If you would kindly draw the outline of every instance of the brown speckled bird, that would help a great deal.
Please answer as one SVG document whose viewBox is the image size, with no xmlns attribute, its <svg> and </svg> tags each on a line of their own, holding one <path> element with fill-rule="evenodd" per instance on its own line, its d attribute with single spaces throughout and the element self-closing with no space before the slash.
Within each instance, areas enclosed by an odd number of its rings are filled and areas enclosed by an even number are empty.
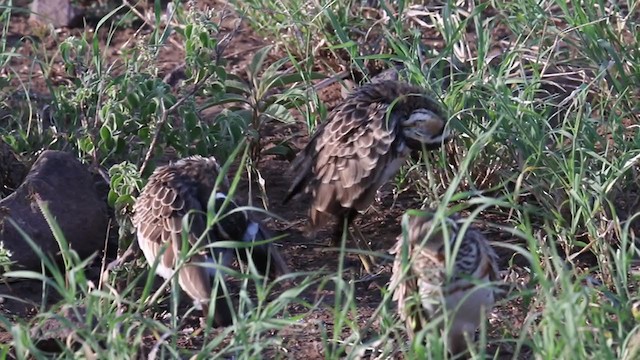
<svg viewBox="0 0 640 360">
<path fill-rule="evenodd" d="M 447 231 L 445 232 L 442 222 L 435 221 L 432 214 L 424 212 L 420 215 L 407 214 L 408 219 L 402 235 L 397 238 L 397 243 L 390 251 L 395 257 L 390 285 L 394 292 L 393 297 L 397 304 L 400 317 L 406 324 L 408 334 L 412 337 L 428 323 L 443 314 L 449 319 L 450 329 L 446 340 L 449 351 L 455 355 L 468 349 L 466 337 L 473 341 L 475 333 L 483 315 L 491 311 L 495 301 L 496 287 L 488 283 L 498 281 L 498 257 L 484 236 L 471 225 L 457 241 L 464 222 L 457 214 L 444 219 Z M 446 242 L 450 245 L 450 259 L 455 259 L 453 264 L 446 264 Z M 447 277 L 448 266 L 452 270 Z M 455 249 L 459 246 L 456 254 Z"/>
<path fill-rule="evenodd" d="M 291 169 L 296 175 L 283 202 L 284 203 L 300 192 L 311 193 L 312 199 L 310 210 L 311 229 L 315 232 L 317 228 L 325 224 L 331 215 L 340 219 L 334 231 L 331 245 L 339 244 L 345 224 L 349 226 L 359 211 L 365 211 L 374 201 L 377 190 L 397 172 L 413 150 L 438 149 L 449 137 L 445 128 L 446 118 L 437 102 L 428 96 L 422 88 L 391 80 L 366 84 L 356 90 L 329 114 L 328 119 L 320 125 L 305 148 L 292 163 Z M 355 240 L 368 245 L 358 228 L 354 226 Z M 370 272 L 373 260 L 360 256 L 366 271 Z"/>
<path fill-rule="evenodd" d="M 205 236 L 201 246 L 224 240 L 250 242 L 265 240 L 271 238 L 265 227 L 250 218 L 246 212 L 235 210 L 237 205 L 227 198 L 228 182 L 224 178 L 216 189 L 214 208 L 216 212 L 222 209 L 220 220 L 207 230 L 207 204 L 215 186 L 220 170 L 219 165 L 213 157 L 192 156 L 156 168 L 137 200 L 134 207 L 133 223 L 137 230 L 138 243 L 150 265 L 154 264 L 162 249 L 166 247 L 156 269 L 156 274 L 166 279 L 173 276 L 182 245 L 183 217 L 190 212 L 187 238 L 192 247 L 204 233 Z M 216 269 L 200 266 L 195 263 L 216 262 L 222 260 L 220 265 L 230 266 L 235 253 L 234 249 L 213 247 L 198 252 L 187 260 L 185 265 L 180 268 L 178 276 L 180 286 L 194 301 L 206 316 Z M 272 278 L 288 272 L 287 266 L 276 248 L 271 245 L 260 244 L 251 248 L 251 256 L 258 270 Z M 214 294 L 216 305 L 214 321 L 216 326 L 225 326 L 233 322 L 226 298 Z M 241 259 L 246 261 L 246 252 L 240 248 Z"/>
</svg>

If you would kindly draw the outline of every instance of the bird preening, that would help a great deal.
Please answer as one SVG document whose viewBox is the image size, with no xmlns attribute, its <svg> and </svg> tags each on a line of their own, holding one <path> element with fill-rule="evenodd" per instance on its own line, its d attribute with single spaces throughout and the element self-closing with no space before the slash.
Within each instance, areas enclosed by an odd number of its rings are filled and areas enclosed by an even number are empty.
<svg viewBox="0 0 640 360">
<path fill-rule="evenodd" d="M 397 237 L 397 242 L 390 252 L 395 257 L 389 286 L 393 293 L 393 300 L 397 302 L 398 315 L 405 323 L 409 336 L 413 337 L 430 323 L 441 317 L 448 319 L 448 335 L 445 339 L 449 351 L 454 354 L 464 352 L 467 348 L 467 342 L 472 341 L 481 321 L 492 309 L 495 303 L 496 293 L 495 283 L 498 279 L 498 258 L 495 252 L 481 232 L 471 225 L 464 230 L 464 219 L 457 215 L 446 217 L 440 221 L 434 218 L 433 213 L 423 212 L 417 215 L 408 213 L 403 233 Z"/>
<path fill-rule="evenodd" d="M 310 194 L 309 224 L 313 233 L 332 218 L 338 219 L 331 238 L 331 245 L 337 245 L 342 238 L 345 228 L 361 249 L 362 242 L 370 250 L 368 243 L 353 220 L 373 203 L 378 189 L 393 177 L 409 156 L 418 151 L 439 149 L 451 136 L 447 128 L 448 117 L 440 104 L 419 87 L 394 80 L 383 80 L 360 86 L 330 113 L 327 120 L 320 124 L 308 143 L 291 164 L 294 175 L 283 203 L 302 193 Z M 213 277 L 230 264 L 235 253 L 232 249 L 216 247 L 218 241 L 233 240 L 249 243 L 251 258 L 258 271 L 272 279 L 289 271 L 281 255 L 271 243 L 255 243 L 272 238 L 265 226 L 238 207 L 228 193 L 229 185 L 214 157 L 191 156 L 160 166 L 154 171 L 135 204 L 133 222 L 137 230 L 138 242 L 150 266 L 157 262 L 156 274 L 166 279 L 177 275 L 180 286 L 207 315 L 211 298 L 215 301 L 214 321 L 219 327 L 232 323 L 230 302 L 216 291 L 212 291 Z M 498 278 L 497 256 L 484 236 L 472 226 L 463 226 L 462 219 L 456 215 L 437 220 L 429 213 L 413 214 L 409 212 L 403 221 L 403 231 L 390 251 L 395 257 L 389 286 L 397 305 L 400 318 L 405 322 L 408 334 L 412 337 L 442 314 L 449 320 L 448 335 L 445 339 L 448 349 L 455 354 L 464 351 L 486 312 L 491 310 L 495 301 L 495 290 L 489 284 Z M 360 256 L 364 269 L 371 274 L 375 261 L 372 257 Z M 176 268 L 185 252 L 198 244 L 207 246 L 197 248 L 180 268 Z M 207 211 L 217 213 L 219 217 L 212 226 L 207 226 Z M 240 260 L 247 261 L 247 252 L 239 251 Z M 209 261 L 214 266 L 201 266 Z"/>
<path fill-rule="evenodd" d="M 241 241 L 247 243 L 258 242 L 272 238 L 264 225 L 252 219 L 246 211 L 238 211 L 237 205 L 228 197 L 228 183 L 225 177 L 216 184 L 221 169 L 213 157 L 192 156 L 156 168 L 134 205 L 133 223 L 137 230 L 138 243 L 151 267 L 157 260 L 156 274 L 166 279 L 171 277 L 177 269 L 180 286 L 207 315 L 210 297 L 215 299 L 214 324 L 218 326 L 229 325 L 233 321 L 227 298 L 217 293 L 211 294 L 217 268 L 230 266 L 235 252 L 230 248 L 214 247 L 217 241 Z M 273 279 L 288 272 L 287 265 L 278 251 L 271 243 L 262 243 L 248 248 L 257 270 Z M 207 227 L 207 205 L 211 196 L 214 196 L 214 209 L 220 216 L 213 226 Z M 183 249 L 182 245 L 196 246 L 200 241 L 200 246 L 181 268 L 176 269 L 182 252 L 183 257 L 188 249 Z M 241 260 L 248 260 L 244 249 L 238 250 Z M 206 267 L 201 265 L 208 262 L 218 265 Z M 183 242 L 183 235 L 188 241 Z"/>
<path fill-rule="evenodd" d="M 292 163 L 291 168 L 296 174 L 285 198 L 284 203 L 299 193 L 310 193 L 312 198 L 309 212 L 310 227 L 313 232 L 333 217 L 339 220 L 333 232 L 331 245 L 338 245 L 345 228 L 353 225 L 356 245 L 363 243 L 368 247 L 368 243 L 353 222 L 358 213 L 365 210 L 373 203 L 377 190 L 396 174 L 412 151 L 437 149 L 451 137 L 447 127 L 447 118 L 439 103 L 426 94 L 422 88 L 398 81 L 388 80 L 364 85 L 357 89 L 330 113 L 326 121 L 320 124 L 308 143 Z M 366 270 L 371 273 L 374 258 L 359 256 Z"/>
</svg>

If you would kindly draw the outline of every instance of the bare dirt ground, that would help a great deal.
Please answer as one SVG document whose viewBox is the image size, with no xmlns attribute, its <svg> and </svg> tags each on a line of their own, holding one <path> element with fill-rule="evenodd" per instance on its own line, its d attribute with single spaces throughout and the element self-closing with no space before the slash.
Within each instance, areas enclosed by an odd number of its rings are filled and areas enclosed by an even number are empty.
<svg viewBox="0 0 640 360">
<path fill-rule="evenodd" d="M 326 251 L 330 229 L 320 232 L 315 239 L 305 238 L 306 202 L 299 198 L 285 206 L 280 203 L 288 187 L 290 179 L 286 173 L 290 162 L 266 155 L 258 166 L 265 178 L 270 210 L 288 221 L 270 220 L 268 226 L 289 236 L 278 242 L 290 268 L 296 271 L 312 271 L 323 269 L 334 272 L 338 267 L 339 254 Z M 332 327 L 332 313 L 328 308 L 333 306 L 333 290 L 329 288 L 311 290 L 303 295 L 311 303 L 320 300 L 321 306 L 311 312 L 300 325 L 286 330 L 280 334 L 282 345 L 271 354 L 265 354 L 267 358 L 277 355 L 293 358 L 318 359 L 325 358 L 321 340 L 321 326 Z M 407 209 L 420 207 L 419 196 L 410 190 L 402 193 L 394 200 L 390 194 L 385 197 L 357 221 L 374 249 L 382 253 L 389 249 L 400 232 L 400 223 L 403 212 Z M 361 325 L 367 322 L 381 300 L 379 288 L 385 286 L 390 276 L 388 266 L 375 278 L 363 281 L 361 276 L 356 270 L 359 265 L 358 258 L 351 254 L 346 265 L 348 269 L 343 278 L 351 278 L 356 281 L 358 308 L 358 321 Z M 25 36 L 32 35 L 35 29 L 29 25 L 25 18 L 15 17 L 10 27 L 11 41 L 22 41 L 24 45 L 18 50 L 24 57 L 13 60 L 11 64 L 32 87 L 30 91 L 46 95 L 42 72 L 32 65 L 30 58 L 37 55 Z M 254 52 L 268 43 L 243 23 L 225 54 L 229 71 L 242 75 Z M 517 330 L 526 315 L 526 310 L 517 304 L 506 304 L 497 309 L 490 320 L 491 326 L 491 337 L 495 339 L 510 330 L 514 336 L 518 336 Z M 136 28 L 118 30 L 106 53 L 108 62 L 117 61 L 120 53 L 131 46 L 133 37 L 150 32 L 147 27 L 138 34 Z M 276 126 L 266 129 L 264 135 L 265 145 L 286 137 L 297 136 L 296 145 L 303 146 L 306 141 L 304 125 L 294 126 Z M 182 63 L 183 50 L 169 41 L 161 53 L 161 78 Z M 63 29 L 44 38 L 47 51 L 53 55 L 60 42 L 70 35 L 80 36 L 84 29 Z M 321 90 L 321 99 L 331 108 L 342 98 L 340 85 L 336 84 Z M 180 345 L 188 349 L 196 349 L 205 339 L 185 336 Z M 231 7 L 217 0 L 199 1 L 199 6 L 219 9 Z M 19 313 L 23 315 L 33 314 L 33 309 L 4 308 L 8 315 Z M 46 74 L 60 85 L 69 80 L 61 76 L 62 71 Z M 488 235 L 493 240 L 513 241 L 507 234 L 494 233 Z M 507 345 L 502 345 L 499 358 L 511 357 L 512 349 Z M 230 31 L 237 18 L 231 17 L 222 31 Z M 308 311 L 301 307 L 292 306 L 289 310 L 292 314 Z M 505 253 L 503 264 L 505 270 L 511 254 Z M 37 302 L 40 294 L 36 291 L 28 296 Z M 101 45 L 105 47 L 105 36 L 100 32 Z M 54 68 L 60 69 L 62 63 L 54 61 Z M 7 339 L 8 333 L 0 333 L 0 339 Z M 153 346 L 154 339 L 149 335 L 149 347 Z M 272 54 L 272 59 L 276 59 L 278 54 Z M 497 351 L 493 345 L 489 351 Z M 498 222 L 498 218 L 488 220 Z"/>
</svg>

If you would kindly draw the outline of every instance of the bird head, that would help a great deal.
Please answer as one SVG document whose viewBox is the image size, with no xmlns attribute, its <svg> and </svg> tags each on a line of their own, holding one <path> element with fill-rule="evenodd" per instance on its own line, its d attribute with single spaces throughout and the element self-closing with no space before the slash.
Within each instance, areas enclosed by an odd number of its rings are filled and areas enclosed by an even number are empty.
<svg viewBox="0 0 640 360">
<path fill-rule="evenodd" d="M 421 108 L 412 112 L 409 117 L 402 121 L 402 130 L 409 147 L 416 150 L 421 149 L 423 145 L 429 150 L 433 150 L 438 149 L 441 145 L 452 137 L 446 126 L 446 120 L 431 110 Z"/>
<path fill-rule="evenodd" d="M 251 248 L 243 249 L 238 252 L 243 261 L 247 262 L 247 252 L 251 254 L 252 259 L 259 272 L 267 275 L 272 279 L 289 272 L 287 265 L 276 247 L 270 242 L 264 242 L 276 238 L 263 223 L 250 217 L 247 211 L 239 211 L 237 204 L 231 200 L 223 193 L 216 193 L 216 209 L 220 208 L 226 199 L 228 202 L 228 206 L 225 210 L 225 218 L 221 220 L 217 226 L 217 236 L 218 240 L 233 240 L 253 244 Z"/>
<path fill-rule="evenodd" d="M 425 212 L 418 215 L 411 215 L 409 219 L 409 237 L 420 244 L 426 236 L 430 236 L 424 245 L 428 249 L 437 253 L 444 247 L 445 241 L 454 242 L 457 236 L 459 229 L 459 216 L 456 214 L 444 218 L 444 222 L 437 222 L 434 218 L 432 213 Z M 444 228 L 446 226 L 446 233 Z"/>
<path fill-rule="evenodd" d="M 274 244 L 270 243 L 263 243 L 254 247 L 252 255 L 253 260 L 257 267 L 263 271 L 268 268 L 268 272 L 269 278 L 274 279 L 281 275 L 286 274 L 290 272 L 286 263 L 282 256 Z M 274 234 L 262 223 L 254 221 L 250 221 L 244 235 L 243 241 L 248 242 L 261 242 L 275 238 Z"/>
</svg>

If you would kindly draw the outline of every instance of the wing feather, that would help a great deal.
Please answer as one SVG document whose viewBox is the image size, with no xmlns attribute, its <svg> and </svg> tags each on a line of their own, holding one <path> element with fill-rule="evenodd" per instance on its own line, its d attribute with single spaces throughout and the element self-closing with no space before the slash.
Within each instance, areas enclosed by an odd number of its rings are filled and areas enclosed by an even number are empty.
<svg viewBox="0 0 640 360">
<path fill-rule="evenodd" d="M 309 142 L 292 163 L 290 171 L 296 174 L 283 202 L 302 192 L 312 194 L 311 218 L 326 218 L 315 213 L 323 213 L 338 216 L 350 207 L 359 210 L 366 209 L 373 201 L 377 189 L 387 181 L 398 169 L 406 155 L 406 148 L 399 133 L 400 121 L 408 116 L 414 109 L 425 108 L 438 111 L 436 103 L 424 94 L 424 90 L 414 86 L 394 81 L 382 81 L 374 84 L 364 85 L 346 98 L 344 102 L 332 110 L 325 122 L 319 125 Z M 322 225 L 312 221 L 312 226 Z M 406 96 L 412 94 L 418 96 Z"/>
<path fill-rule="evenodd" d="M 454 237 L 447 240 L 443 237 L 439 229 L 435 229 L 427 243 L 422 245 L 422 241 L 433 225 L 432 218 L 428 216 L 412 216 L 409 220 L 407 239 L 399 237 L 396 244 L 390 252 L 395 255 L 391 285 L 396 285 L 393 296 L 397 303 L 399 315 L 406 323 L 408 332 L 412 337 L 429 321 L 442 313 L 443 305 L 451 309 L 462 306 L 458 313 L 452 318 L 453 324 L 448 340 L 451 351 L 456 352 L 464 345 L 459 342 L 462 332 L 469 326 L 478 326 L 479 312 L 483 306 L 492 306 L 494 297 L 485 289 L 478 293 L 475 298 L 460 303 L 462 297 L 476 285 L 475 281 L 470 281 L 467 276 L 473 277 L 479 280 L 495 280 L 498 276 L 498 261 L 496 254 L 480 231 L 472 227 L 467 229 L 455 259 L 452 277 L 447 277 L 445 269 L 445 258 L 443 242 L 452 240 Z M 401 278 L 401 253 L 403 241 L 407 242 L 409 258 L 411 262 L 408 276 Z M 453 215 L 451 221 L 460 218 Z"/>
<path fill-rule="evenodd" d="M 204 231 L 206 223 L 203 206 L 197 196 L 197 190 L 187 181 L 178 174 L 173 166 L 164 166 L 157 169 L 151 177 L 135 204 L 134 209 L 133 223 L 143 237 L 140 241 L 147 242 L 152 249 L 154 254 L 158 253 L 164 244 L 176 245 L 177 248 L 167 249 L 163 256 L 162 263 L 171 269 L 174 265 L 174 251 L 182 244 L 183 218 L 191 209 L 188 238 L 190 243 L 194 244 Z"/>
<path fill-rule="evenodd" d="M 423 328 L 429 320 L 430 316 L 422 306 L 422 292 L 420 286 L 423 281 L 420 277 L 420 272 L 416 272 L 415 265 L 409 267 L 406 273 L 402 272 L 403 268 L 402 257 L 403 236 L 402 235 L 397 238 L 395 246 L 390 250 L 390 254 L 395 256 L 390 282 L 391 286 L 395 288 L 392 299 L 396 302 L 400 319 L 405 322 L 407 330 L 410 336 L 413 336 Z M 415 245 L 409 236 L 408 252 L 409 256 L 407 261 L 418 261 L 414 258 L 421 252 L 415 250 Z"/>
</svg>

